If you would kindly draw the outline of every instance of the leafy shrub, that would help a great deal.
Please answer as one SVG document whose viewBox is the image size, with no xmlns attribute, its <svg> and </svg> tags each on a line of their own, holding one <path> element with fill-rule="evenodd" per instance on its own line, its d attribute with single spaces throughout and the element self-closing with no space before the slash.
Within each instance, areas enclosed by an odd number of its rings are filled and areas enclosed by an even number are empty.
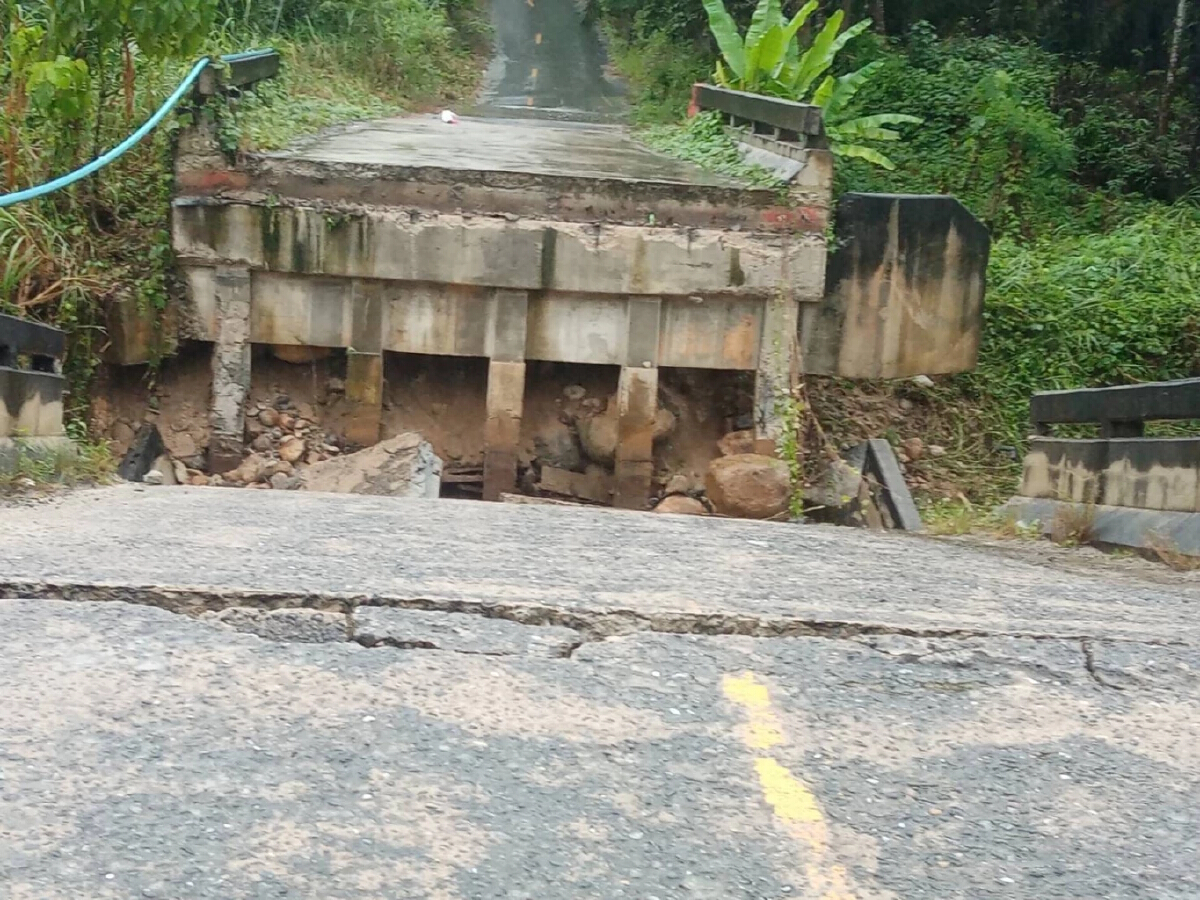
<svg viewBox="0 0 1200 900">
<path fill-rule="evenodd" d="M 657 29 L 646 12 L 641 12 L 628 29 L 620 30 L 606 25 L 610 54 L 631 88 L 634 116 L 640 124 L 673 122 L 678 121 L 687 109 L 692 85 L 706 79 L 713 66 L 705 48 L 694 42 L 677 43 L 665 30 Z"/>
<path fill-rule="evenodd" d="M 1050 234 L 1027 244 L 1005 238 L 994 243 L 985 313 L 984 338 L 978 375 L 966 376 L 974 389 L 994 399 L 999 429 L 1014 444 L 1026 436 L 1028 400 L 1034 391 L 1200 376 L 1200 222 L 1200 205 L 1185 200 L 1171 207 L 1151 206 L 1104 234 Z"/>
<path fill-rule="evenodd" d="M 1051 106 L 1058 71 L 1055 57 L 1032 46 L 993 38 L 971 38 L 940 41 L 928 26 L 915 28 L 903 53 L 881 41 L 859 47 L 853 65 L 875 58 L 885 64 L 859 92 L 854 104 L 859 109 L 884 108 L 925 118 L 923 126 L 891 154 L 898 166 L 896 173 L 884 173 L 846 160 L 839 165 L 839 188 L 847 190 L 954 193 L 997 233 L 1016 231 L 1029 236 L 1060 224 L 1077 191 L 1070 178 L 1074 155 L 1070 135 Z"/>
</svg>

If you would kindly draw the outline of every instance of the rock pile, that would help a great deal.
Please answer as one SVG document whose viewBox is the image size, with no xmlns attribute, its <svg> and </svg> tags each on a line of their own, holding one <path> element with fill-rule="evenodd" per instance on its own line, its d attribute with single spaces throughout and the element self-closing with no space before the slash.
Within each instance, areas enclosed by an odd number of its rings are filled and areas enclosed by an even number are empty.
<svg viewBox="0 0 1200 900">
<path fill-rule="evenodd" d="M 248 402 L 246 410 L 246 439 L 250 451 L 237 468 L 223 475 L 192 475 L 188 483 L 265 489 L 290 490 L 300 489 L 302 483 L 301 475 L 306 468 L 339 456 L 348 448 L 340 436 L 327 432 L 315 421 L 314 410 L 307 403 L 294 403 L 285 395 L 279 395 L 268 402 Z"/>
</svg>

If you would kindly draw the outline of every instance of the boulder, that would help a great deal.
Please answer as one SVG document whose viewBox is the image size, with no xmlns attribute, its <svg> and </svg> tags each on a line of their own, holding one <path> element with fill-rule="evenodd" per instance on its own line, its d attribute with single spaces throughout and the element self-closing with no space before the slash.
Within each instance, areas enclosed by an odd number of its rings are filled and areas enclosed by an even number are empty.
<svg viewBox="0 0 1200 900">
<path fill-rule="evenodd" d="M 311 491 L 392 496 L 411 498 L 437 498 L 440 492 L 442 461 L 434 452 L 432 446 L 417 433 L 404 433 L 360 451 L 310 465 L 301 475 L 301 489 Z"/>
<path fill-rule="evenodd" d="M 606 465 L 614 463 L 619 431 L 619 420 L 615 401 L 610 401 L 608 408 L 603 414 L 579 420 L 577 424 L 580 441 L 585 455 L 594 462 Z M 656 442 L 662 440 L 673 432 L 677 422 L 676 417 L 669 409 L 661 408 L 656 413 L 652 438 Z"/>
<path fill-rule="evenodd" d="M 707 495 L 716 512 L 726 516 L 753 519 L 768 519 L 785 513 L 788 509 L 792 490 L 790 474 L 787 463 L 771 457 L 755 454 L 738 454 L 713 460 L 706 477 Z"/>
<path fill-rule="evenodd" d="M 700 501 L 684 495 L 672 495 L 665 497 L 655 508 L 653 512 L 667 514 L 701 516 L 707 515 L 708 511 Z"/>
<path fill-rule="evenodd" d="M 570 427 L 561 422 L 556 420 L 547 423 L 534 437 L 533 445 L 534 455 L 544 465 L 574 471 L 583 469 L 583 457 L 578 439 Z"/>
<path fill-rule="evenodd" d="M 805 503 L 829 511 L 831 515 L 837 511 L 857 506 L 863 481 L 863 475 L 859 468 L 843 459 L 839 458 L 828 463 L 811 486 L 805 490 Z M 822 516 L 822 520 L 834 520 L 827 516 Z"/>
<path fill-rule="evenodd" d="M 279 446 L 279 453 L 280 459 L 289 463 L 294 464 L 303 458 L 307 448 L 304 440 L 294 436 L 288 436 L 282 440 Z"/>
<path fill-rule="evenodd" d="M 152 424 L 145 424 L 138 431 L 132 444 L 118 467 L 118 475 L 127 482 L 141 482 L 146 474 L 155 466 L 155 462 L 166 453 L 166 448 L 157 426 Z"/>
<path fill-rule="evenodd" d="M 602 464 L 610 464 L 614 463 L 618 434 L 618 420 L 614 410 L 601 415 L 580 419 L 577 425 L 581 444 L 585 455 L 592 461 Z"/>
<path fill-rule="evenodd" d="M 755 436 L 752 430 L 729 432 L 718 441 L 718 449 L 722 456 L 731 456 L 745 454 L 753 454 L 755 450 Z"/>
<path fill-rule="evenodd" d="M 925 445 L 922 439 L 918 437 L 913 437 L 902 442 L 901 447 L 903 453 L 907 456 L 909 460 L 915 462 L 920 460 L 925 454 Z"/>
<path fill-rule="evenodd" d="M 264 458 L 252 453 L 243 459 L 240 465 L 226 475 L 226 480 L 245 485 L 253 484 L 258 481 L 267 462 Z"/>
<path fill-rule="evenodd" d="M 682 495 L 691 493 L 695 487 L 692 478 L 685 474 L 680 473 L 673 476 L 665 485 L 665 495 Z"/>
</svg>

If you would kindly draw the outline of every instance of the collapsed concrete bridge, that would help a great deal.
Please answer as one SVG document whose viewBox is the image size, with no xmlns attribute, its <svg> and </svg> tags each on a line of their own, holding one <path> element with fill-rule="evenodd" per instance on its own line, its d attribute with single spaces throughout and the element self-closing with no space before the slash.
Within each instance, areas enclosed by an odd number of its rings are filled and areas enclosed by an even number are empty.
<svg viewBox="0 0 1200 900">
<path fill-rule="evenodd" d="M 938 211 L 895 197 L 854 204 L 839 227 L 846 233 L 826 284 L 833 168 L 818 109 L 706 88 L 699 100 L 750 126 L 743 137 L 748 151 L 789 176 L 784 186 L 756 187 L 653 153 L 618 126 L 508 118 L 465 118 L 455 126 L 426 115 L 355 124 L 313 138 L 284 152 L 243 154 L 231 162 L 201 119 L 181 136 L 172 240 L 187 292 L 178 335 L 213 345 L 210 467 L 215 473 L 235 468 L 242 455 L 253 346 L 336 348 L 345 352 L 345 396 L 352 408 L 346 436 L 360 445 L 379 441 L 386 353 L 481 357 L 488 361 L 483 457 L 485 499 L 514 490 L 527 362 L 583 363 L 617 368 L 614 503 L 643 508 L 650 488 L 660 369 L 669 367 L 754 372 L 753 428 L 758 450 L 771 454 L 781 434 L 791 380 L 802 371 L 856 377 L 894 377 L 969 369 L 977 352 L 987 232 L 954 201 L 937 197 Z"/>
</svg>

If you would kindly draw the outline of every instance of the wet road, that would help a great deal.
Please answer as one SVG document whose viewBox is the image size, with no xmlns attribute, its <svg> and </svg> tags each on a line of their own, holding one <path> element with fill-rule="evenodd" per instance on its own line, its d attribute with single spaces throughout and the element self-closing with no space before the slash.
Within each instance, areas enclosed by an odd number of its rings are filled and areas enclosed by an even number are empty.
<svg viewBox="0 0 1200 900">
<path fill-rule="evenodd" d="M 619 83 L 606 71 L 607 57 L 594 25 L 586 21 L 576 0 L 491 0 L 496 52 L 486 74 L 479 109 L 469 111 L 477 115 L 529 115 L 585 120 L 604 120 L 618 117 L 625 109 Z"/>
</svg>

